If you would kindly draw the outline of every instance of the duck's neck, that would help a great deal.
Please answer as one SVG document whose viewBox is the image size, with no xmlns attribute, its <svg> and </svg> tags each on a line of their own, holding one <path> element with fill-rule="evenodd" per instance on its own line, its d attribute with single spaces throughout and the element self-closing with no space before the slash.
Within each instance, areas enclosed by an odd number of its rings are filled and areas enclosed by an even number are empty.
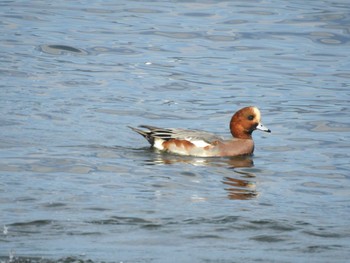
<svg viewBox="0 0 350 263">
<path fill-rule="evenodd" d="M 243 126 L 236 125 L 236 124 L 231 122 L 230 126 L 230 130 L 232 135 L 234 138 L 243 139 L 252 139 L 252 131 L 247 130 L 242 127 Z"/>
</svg>

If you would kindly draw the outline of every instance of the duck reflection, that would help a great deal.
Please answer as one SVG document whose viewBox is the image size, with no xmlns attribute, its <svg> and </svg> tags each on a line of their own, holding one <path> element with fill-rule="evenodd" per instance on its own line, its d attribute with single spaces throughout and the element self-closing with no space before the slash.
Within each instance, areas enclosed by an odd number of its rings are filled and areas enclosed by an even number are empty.
<svg viewBox="0 0 350 263">
<path fill-rule="evenodd" d="M 254 164 L 251 156 L 243 156 L 227 158 L 199 158 L 187 156 L 181 156 L 164 153 L 160 153 L 154 152 L 152 155 L 153 158 L 146 161 L 146 165 L 169 165 L 179 163 L 184 163 L 193 165 L 198 166 L 221 167 L 227 168 L 233 173 L 229 172 L 229 176 L 224 176 L 223 181 L 224 186 L 227 193 L 227 197 L 232 200 L 247 200 L 255 198 L 258 194 L 256 189 L 255 174 L 246 169 L 247 170 L 242 170 L 242 168 L 250 168 L 254 166 Z"/>
<path fill-rule="evenodd" d="M 251 156 L 222 157 L 199 157 L 176 155 L 162 152 L 158 151 L 152 151 L 152 159 L 145 160 L 145 164 L 148 165 L 172 164 L 181 163 L 185 163 L 197 166 L 225 167 L 231 168 L 252 167 L 254 166 L 253 161 Z M 149 152 L 147 152 L 147 153 L 149 157 Z"/>
<path fill-rule="evenodd" d="M 239 177 L 225 177 L 223 181 L 224 184 L 228 186 L 228 187 L 224 189 L 228 192 L 228 197 L 229 199 L 240 200 L 246 200 L 255 198 L 258 194 L 258 193 L 256 189 L 256 182 L 252 179 L 256 177 L 253 173 L 241 171 L 234 171 L 238 174 L 239 174 L 243 175 Z"/>
</svg>

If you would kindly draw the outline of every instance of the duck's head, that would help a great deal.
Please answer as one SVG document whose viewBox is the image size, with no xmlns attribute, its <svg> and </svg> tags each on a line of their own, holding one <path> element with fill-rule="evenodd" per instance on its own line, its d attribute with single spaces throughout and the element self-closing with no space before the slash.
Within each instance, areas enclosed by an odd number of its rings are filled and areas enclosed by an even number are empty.
<svg viewBox="0 0 350 263">
<path fill-rule="evenodd" d="M 231 119 L 230 124 L 230 130 L 233 137 L 243 139 L 251 139 L 252 137 L 252 132 L 255 130 L 260 130 L 266 132 L 271 132 L 271 130 L 265 127 L 261 122 L 261 114 L 258 108 L 254 106 L 250 106 L 241 109 L 234 114 Z"/>
</svg>

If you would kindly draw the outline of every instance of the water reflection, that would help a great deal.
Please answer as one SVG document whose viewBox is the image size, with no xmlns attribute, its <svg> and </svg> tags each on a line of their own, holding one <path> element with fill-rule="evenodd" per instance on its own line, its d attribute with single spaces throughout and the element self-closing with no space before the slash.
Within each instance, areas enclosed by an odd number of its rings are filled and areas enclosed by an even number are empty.
<svg viewBox="0 0 350 263">
<path fill-rule="evenodd" d="M 234 173 L 229 173 L 229 176 L 225 176 L 223 179 L 224 188 L 227 193 L 227 197 L 232 200 L 247 200 L 255 198 L 258 194 L 256 189 L 255 174 L 251 172 L 241 170 L 236 168 L 249 168 L 254 166 L 254 164 L 251 156 L 245 156 L 226 158 L 203 158 L 186 156 L 182 156 L 174 155 L 163 153 L 158 153 L 156 152 L 153 156 L 153 158 L 146 161 L 146 165 L 169 165 L 178 163 L 182 163 L 189 164 L 197 166 L 203 166 L 218 167 L 227 168 Z"/>
<path fill-rule="evenodd" d="M 224 184 L 228 186 L 228 187 L 224 189 L 228 192 L 228 197 L 229 199 L 238 200 L 246 200 L 255 198 L 258 194 L 258 193 L 256 189 L 256 182 L 251 178 L 256 178 L 254 174 L 250 172 L 240 171 L 235 170 L 235 171 L 238 175 L 239 174 L 243 175 L 239 177 L 225 177 L 223 181 Z"/>
<path fill-rule="evenodd" d="M 218 158 L 212 158 L 185 156 L 176 155 L 172 154 L 162 153 L 155 150 L 155 154 L 152 155 L 152 159 L 149 159 L 144 162 L 148 165 L 173 164 L 178 163 L 182 163 L 191 164 L 197 166 L 225 167 L 232 168 L 250 167 L 254 166 L 253 160 L 252 160 L 251 156 L 246 156 Z"/>
</svg>

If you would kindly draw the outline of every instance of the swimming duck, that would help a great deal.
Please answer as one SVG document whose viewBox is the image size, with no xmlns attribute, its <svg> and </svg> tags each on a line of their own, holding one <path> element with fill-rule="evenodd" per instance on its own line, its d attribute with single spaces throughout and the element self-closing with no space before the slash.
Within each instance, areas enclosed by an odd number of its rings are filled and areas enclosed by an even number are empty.
<svg viewBox="0 0 350 263">
<path fill-rule="evenodd" d="M 174 128 L 161 128 L 148 125 L 140 125 L 139 127 L 148 130 L 144 130 L 128 126 L 129 128 L 143 136 L 151 145 L 153 147 L 159 150 L 182 155 L 204 157 L 217 157 L 230 156 L 251 155 L 254 150 L 254 142 L 252 136 L 253 130 L 259 130 L 270 133 L 272 131 L 265 127 L 261 122 L 261 114 L 258 108 L 254 106 L 249 106 L 239 110 L 232 116 L 229 127 L 233 138 L 228 140 L 225 140 L 219 136 L 205 131 Z"/>
</svg>

